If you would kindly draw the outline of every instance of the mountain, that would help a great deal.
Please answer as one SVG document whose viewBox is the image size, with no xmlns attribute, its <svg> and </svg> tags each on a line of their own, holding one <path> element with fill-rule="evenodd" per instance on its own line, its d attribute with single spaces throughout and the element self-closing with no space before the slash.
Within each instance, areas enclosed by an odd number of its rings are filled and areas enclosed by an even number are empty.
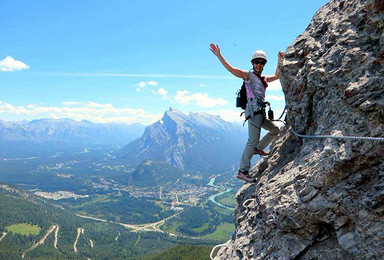
<svg viewBox="0 0 384 260">
<path fill-rule="evenodd" d="M 164 161 L 178 168 L 192 171 L 211 172 L 229 170 L 229 167 L 237 163 L 243 150 L 247 137 L 246 128 L 233 125 L 223 120 L 219 116 L 215 116 L 205 113 L 191 113 L 187 115 L 174 108 L 171 108 L 163 114 L 162 119 L 145 128 L 144 134 L 138 139 L 133 141 L 124 147 L 118 152 L 118 156 L 123 158 L 134 164 L 138 164 L 147 159 Z"/>
<path fill-rule="evenodd" d="M 154 161 L 146 160 L 138 166 L 131 174 L 131 180 L 136 183 L 141 183 L 147 186 L 156 186 L 161 183 L 168 182 L 173 182 L 177 180 L 182 178 L 183 171 L 164 162 L 158 161 L 159 162 Z"/>
<path fill-rule="evenodd" d="M 39 120 L 28 121 L 10 122 L 0 121 L 0 141 L 5 142 L 14 142 L 27 141 L 39 143 L 54 142 L 79 143 L 91 143 L 124 144 L 139 137 L 142 133 L 144 129 L 144 126 L 140 124 L 134 124 L 130 125 L 110 123 L 106 124 L 97 123 L 93 123 L 85 120 L 79 121 L 68 119 L 61 119 L 57 120 L 53 119 L 37 119 Z"/>
<path fill-rule="evenodd" d="M 119 180 L 119 183 L 121 183 L 138 186 L 144 186 L 148 187 L 161 185 L 173 183 L 183 178 L 184 171 L 169 164 L 163 161 L 145 160 L 135 168 L 136 169 L 127 176 L 127 174 L 122 174 L 118 179 L 115 175 L 114 179 Z"/>
<path fill-rule="evenodd" d="M 237 193 L 238 205 L 234 213 L 236 231 L 225 247 L 220 248 L 217 259 L 352 259 L 384 259 L 384 143 L 376 139 L 347 139 L 341 136 L 351 136 L 384 138 L 384 2 L 380 0 L 352 0 L 348 1 L 332 0 L 318 11 L 305 31 L 288 48 L 280 68 L 280 77 L 289 113 L 290 125 L 285 126 L 281 134 L 271 147 L 272 154 L 258 163 L 252 172 L 256 177 L 256 184 L 246 185 Z M 307 138 L 316 135 L 333 135 L 333 138 Z M 293 130 L 302 135 L 297 136 Z"/>
</svg>

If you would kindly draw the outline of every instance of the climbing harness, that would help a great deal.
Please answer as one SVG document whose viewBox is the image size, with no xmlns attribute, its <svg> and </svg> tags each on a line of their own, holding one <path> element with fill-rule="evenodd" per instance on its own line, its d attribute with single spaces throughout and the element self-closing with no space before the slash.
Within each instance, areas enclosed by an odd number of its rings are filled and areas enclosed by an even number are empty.
<svg viewBox="0 0 384 260">
<path fill-rule="evenodd" d="M 226 242 L 225 244 L 221 244 L 214 246 L 210 253 L 210 258 L 211 260 L 215 260 L 215 258 L 213 256 L 214 250 L 219 247 L 224 247 L 225 246 L 226 248 L 227 244 Z"/>
<path fill-rule="evenodd" d="M 246 117 L 243 123 L 243 127 L 247 121 L 251 118 L 254 119 L 256 115 L 260 114 L 264 114 L 263 115 L 264 118 L 266 114 L 265 111 L 266 106 L 271 104 L 269 102 L 265 102 L 261 100 L 257 100 L 256 108 L 253 107 L 252 102 L 253 99 L 248 99 L 248 103 L 247 108 L 249 110 L 248 113 L 250 115 L 246 116 Z M 244 113 L 245 115 L 245 111 L 240 114 L 241 117 Z"/>
<path fill-rule="evenodd" d="M 285 126 L 286 122 L 283 120 L 281 120 L 281 119 L 285 113 L 286 109 L 285 107 L 279 118 L 275 120 L 274 117 L 274 113 L 269 102 L 258 101 L 258 102 L 260 105 L 260 109 L 253 113 L 254 116 L 260 113 L 262 113 L 266 118 L 266 114 L 268 115 L 268 119 L 271 121 L 275 122 L 277 121 L 282 122 Z M 244 123 L 243 121 L 243 127 L 245 124 L 245 122 L 251 118 L 250 114 L 247 118 L 246 116 Z M 265 110 L 266 109 L 267 105 L 269 108 L 267 114 Z M 246 112 L 243 112 L 239 115 L 241 116 Z"/>
<path fill-rule="evenodd" d="M 316 135 L 305 135 L 297 133 L 294 128 L 291 122 L 291 120 L 289 120 L 290 125 L 291 127 L 291 131 L 297 136 L 303 138 L 321 138 L 340 139 L 345 139 L 360 140 L 377 141 L 384 142 L 384 137 L 373 137 L 355 136 L 343 136 L 325 135 L 320 135 L 314 134 Z M 289 112 L 287 113 L 288 119 L 289 119 L 291 112 Z"/>
</svg>

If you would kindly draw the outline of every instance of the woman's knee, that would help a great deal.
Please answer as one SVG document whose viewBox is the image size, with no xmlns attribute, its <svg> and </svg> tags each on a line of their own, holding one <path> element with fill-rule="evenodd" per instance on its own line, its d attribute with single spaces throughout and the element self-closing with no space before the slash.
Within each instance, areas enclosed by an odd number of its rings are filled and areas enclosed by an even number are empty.
<svg viewBox="0 0 384 260">
<path fill-rule="evenodd" d="M 277 135 L 276 136 L 280 134 L 280 128 L 277 126 L 276 126 L 272 128 L 268 131 L 273 135 Z"/>
</svg>

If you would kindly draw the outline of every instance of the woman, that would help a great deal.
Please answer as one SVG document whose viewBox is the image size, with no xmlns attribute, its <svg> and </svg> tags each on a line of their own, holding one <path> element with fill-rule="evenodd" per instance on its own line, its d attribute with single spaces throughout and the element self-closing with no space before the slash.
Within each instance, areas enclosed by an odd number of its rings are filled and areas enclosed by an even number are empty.
<svg viewBox="0 0 384 260">
<path fill-rule="evenodd" d="M 264 150 L 277 136 L 280 132 L 278 127 L 273 122 L 266 118 L 263 106 L 264 105 L 265 91 L 269 83 L 279 78 L 279 65 L 284 56 L 283 52 L 278 52 L 278 64 L 274 75 L 268 76 L 262 76 L 262 72 L 267 61 L 267 57 L 264 51 L 258 50 L 252 55 L 251 62 L 254 70 L 247 71 L 236 68 L 232 66 L 225 60 L 221 54 L 219 46 L 211 43 L 210 45 L 210 49 L 217 57 L 225 68 L 235 76 L 244 80 L 247 92 L 247 97 L 248 103 L 245 112 L 246 118 L 250 117 L 248 121 L 248 131 L 249 137 L 240 161 L 240 165 L 237 178 L 250 183 L 254 182 L 254 178 L 249 175 L 249 170 L 251 166 L 251 160 L 254 154 L 262 156 L 269 155 Z M 269 132 L 259 142 L 261 128 L 265 129 Z"/>
</svg>

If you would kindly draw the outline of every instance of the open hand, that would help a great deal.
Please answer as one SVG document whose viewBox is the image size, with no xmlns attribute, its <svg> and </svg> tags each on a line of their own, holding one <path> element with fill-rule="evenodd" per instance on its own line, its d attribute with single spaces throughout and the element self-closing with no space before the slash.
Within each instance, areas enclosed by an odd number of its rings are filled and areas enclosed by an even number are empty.
<svg viewBox="0 0 384 260">
<path fill-rule="evenodd" d="M 220 55 L 220 50 L 219 46 L 212 43 L 210 45 L 210 49 L 216 56 Z"/>
</svg>

